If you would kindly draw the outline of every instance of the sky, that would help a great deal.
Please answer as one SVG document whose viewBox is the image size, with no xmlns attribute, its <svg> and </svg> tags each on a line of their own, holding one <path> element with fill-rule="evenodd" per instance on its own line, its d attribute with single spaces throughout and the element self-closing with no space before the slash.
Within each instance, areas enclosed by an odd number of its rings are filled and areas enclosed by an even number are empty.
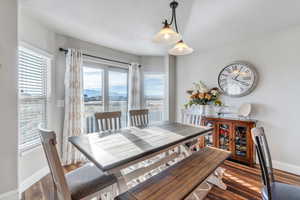
<svg viewBox="0 0 300 200">
<path fill-rule="evenodd" d="M 103 70 L 94 68 L 90 68 L 84 67 L 83 70 L 84 88 L 85 89 L 94 89 L 101 88 L 102 86 L 102 76 Z"/>
</svg>

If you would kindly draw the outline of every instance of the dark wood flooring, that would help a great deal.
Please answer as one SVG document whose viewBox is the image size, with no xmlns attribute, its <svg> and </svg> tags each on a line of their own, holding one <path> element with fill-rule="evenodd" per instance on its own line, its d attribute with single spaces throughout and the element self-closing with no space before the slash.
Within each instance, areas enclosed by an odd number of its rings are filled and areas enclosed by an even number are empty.
<svg viewBox="0 0 300 200">
<path fill-rule="evenodd" d="M 216 187 L 211 190 L 206 199 L 207 200 L 261 200 L 260 191 L 261 185 L 260 172 L 259 168 L 252 168 L 232 162 L 227 161 L 221 166 L 226 169 L 224 178 L 223 179 L 227 186 L 226 192 Z M 53 200 L 53 186 L 50 175 L 48 175 L 38 182 L 31 187 L 22 194 L 22 200 Z M 276 180 L 281 182 L 298 185 L 300 186 L 300 177 L 292 174 L 277 170 L 275 170 L 275 176 Z M 76 169 L 80 165 L 72 165 L 65 168 L 66 172 Z"/>
</svg>

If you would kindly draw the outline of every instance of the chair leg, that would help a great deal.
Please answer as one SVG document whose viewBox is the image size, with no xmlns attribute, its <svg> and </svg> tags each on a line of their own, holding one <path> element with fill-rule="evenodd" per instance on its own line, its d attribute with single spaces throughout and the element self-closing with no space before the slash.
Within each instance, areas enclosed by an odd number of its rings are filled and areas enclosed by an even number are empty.
<svg viewBox="0 0 300 200">
<path fill-rule="evenodd" d="M 54 184 L 53 194 L 52 192 L 50 195 L 50 200 L 59 200 L 59 197 L 56 185 Z"/>
</svg>

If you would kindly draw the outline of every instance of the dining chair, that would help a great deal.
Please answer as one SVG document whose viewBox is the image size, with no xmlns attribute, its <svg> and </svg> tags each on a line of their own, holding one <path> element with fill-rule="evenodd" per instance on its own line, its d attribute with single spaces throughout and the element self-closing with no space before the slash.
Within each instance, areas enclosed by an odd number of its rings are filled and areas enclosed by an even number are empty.
<svg viewBox="0 0 300 200">
<path fill-rule="evenodd" d="M 260 128 L 255 128 L 251 129 L 252 136 L 256 149 L 258 157 L 261 170 L 263 184 L 264 186 L 262 189 L 262 196 L 263 200 L 300 200 L 300 187 L 294 185 L 286 184 L 275 181 L 274 176 L 272 163 L 271 156 L 264 130 L 261 126 Z"/>
<path fill-rule="evenodd" d="M 202 115 L 199 109 L 189 108 L 187 109 L 182 109 L 181 114 L 181 123 L 189 125 L 199 127 L 201 126 L 201 123 Z M 191 149 L 191 150 L 196 151 L 198 148 L 199 150 L 199 140 L 196 139 L 191 142 L 190 142 L 185 145 Z M 203 138 L 208 136 L 201 136 L 198 138 Z"/>
<path fill-rule="evenodd" d="M 42 145 L 46 156 L 52 178 L 54 185 L 54 200 L 86 200 L 101 196 L 103 197 L 109 195 L 116 196 L 118 192 L 117 185 L 117 179 L 112 175 L 107 175 L 97 167 L 91 164 L 87 164 L 77 169 L 70 172 L 65 175 L 61 163 L 56 147 L 56 136 L 54 132 L 48 130 L 40 129 L 40 133 Z"/>
<path fill-rule="evenodd" d="M 97 122 L 99 122 L 95 124 L 97 124 L 97 130 L 102 132 L 107 131 L 109 131 L 118 130 L 122 128 L 121 123 L 121 112 L 119 111 L 115 112 L 109 112 L 95 113 L 95 116 Z"/>
<path fill-rule="evenodd" d="M 143 109 L 139 110 L 130 110 L 129 113 L 130 122 L 130 126 L 141 127 L 147 127 L 149 124 L 149 110 L 147 109 Z"/>
<path fill-rule="evenodd" d="M 198 109 L 189 108 L 185 109 L 182 109 L 181 115 L 182 117 L 181 116 L 181 121 L 182 123 L 191 125 L 196 126 L 200 126 L 201 124 L 202 115 L 200 110 Z"/>
</svg>

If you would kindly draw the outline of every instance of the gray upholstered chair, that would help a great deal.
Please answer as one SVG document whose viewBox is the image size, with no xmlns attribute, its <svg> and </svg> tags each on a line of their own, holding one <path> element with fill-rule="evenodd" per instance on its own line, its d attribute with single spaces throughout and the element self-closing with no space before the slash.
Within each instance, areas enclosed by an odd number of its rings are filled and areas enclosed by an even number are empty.
<svg viewBox="0 0 300 200">
<path fill-rule="evenodd" d="M 101 132 L 109 131 L 118 130 L 122 128 L 121 123 L 121 112 L 119 111 L 115 112 L 109 112 L 95 113 L 95 117 L 97 122 L 97 130 Z"/>
<path fill-rule="evenodd" d="M 278 182 L 275 181 L 274 177 L 271 157 L 268 145 L 264 131 L 265 130 L 262 127 L 258 128 L 254 128 L 251 130 L 252 136 L 252 138 L 255 144 L 259 160 L 259 162 L 261 170 L 262 178 L 264 186 L 262 190 L 262 196 L 263 200 L 299 200 L 300 198 L 300 187 L 298 186 L 291 185 Z"/>
<path fill-rule="evenodd" d="M 147 109 L 143 109 L 141 110 L 130 110 L 129 113 L 130 122 L 130 126 L 141 127 L 141 128 L 146 127 L 149 125 L 149 110 Z"/>
<path fill-rule="evenodd" d="M 70 172 L 65 175 L 60 160 L 56 147 L 56 136 L 54 132 L 46 130 L 40 129 L 40 134 L 43 147 L 48 163 L 52 177 L 54 185 L 55 193 L 55 199 L 68 200 L 85 200 L 89 199 L 103 195 L 110 195 L 117 196 L 117 188 L 116 184 L 117 180 L 113 175 L 106 175 L 99 169 L 95 166 L 91 164 L 87 164 L 75 170 Z"/>
</svg>

